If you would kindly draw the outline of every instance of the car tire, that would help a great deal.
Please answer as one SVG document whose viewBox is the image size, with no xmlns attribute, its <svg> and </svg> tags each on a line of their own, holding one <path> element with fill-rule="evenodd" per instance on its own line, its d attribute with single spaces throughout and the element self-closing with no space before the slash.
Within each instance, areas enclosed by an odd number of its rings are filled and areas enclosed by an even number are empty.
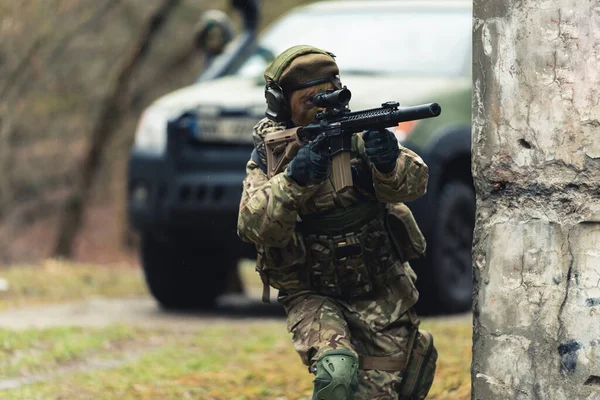
<svg viewBox="0 0 600 400">
<path fill-rule="evenodd" d="M 472 266 L 472 249 L 473 233 L 475 222 L 476 202 L 474 190 L 472 186 L 462 181 L 450 181 L 442 187 L 437 204 L 436 216 L 431 237 L 431 246 L 428 246 L 429 276 L 429 296 L 428 303 L 435 306 L 432 311 L 439 313 L 456 313 L 471 310 L 473 289 Z"/>
<path fill-rule="evenodd" d="M 143 233 L 141 247 L 141 259 L 146 282 L 151 293 L 161 306 L 167 309 L 206 309 L 214 306 L 216 298 L 225 291 L 228 276 L 237 265 L 237 258 L 232 255 L 224 258 L 222 253 L 217 248 L 207 246 L 199 247 L 198 244 L 176 238 L 167 238 L 154 235 L 150 233 Z"/>
</svg>

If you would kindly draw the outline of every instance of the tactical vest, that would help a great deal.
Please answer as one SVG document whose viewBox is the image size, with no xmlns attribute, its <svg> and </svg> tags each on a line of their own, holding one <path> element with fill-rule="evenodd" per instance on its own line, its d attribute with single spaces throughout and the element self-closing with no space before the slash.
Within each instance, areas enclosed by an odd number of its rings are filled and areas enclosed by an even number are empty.
<svg viewBox="0 0 600 400">
<path fill-rule="evenodd" d="M 388 283 L 394 277 L 399 264 L 422 255 L 425 250 L 425 241 L 408 207 L 402 203 L 384 204 L 377 201 L 371 183 L 355 179 L 354 186 L 343 193 L 336 193 L 331 182 L 324 182 L 320 190 L 300 206 L 300 217 L 293 237 L 285 248 L 258 246 L 257 269 L 264 283 L 263 301 L 268 301 L 270 286 L 287 293 L 310 290 L 323 295 L 348 299 L 371 292 L 375 285 Z M 368 165 L 360 160 L 354 139 L 353 144 L 352 161 L 355 166 Z M 371 170 L 363 171 L 370 178 Z"/>
</svg>

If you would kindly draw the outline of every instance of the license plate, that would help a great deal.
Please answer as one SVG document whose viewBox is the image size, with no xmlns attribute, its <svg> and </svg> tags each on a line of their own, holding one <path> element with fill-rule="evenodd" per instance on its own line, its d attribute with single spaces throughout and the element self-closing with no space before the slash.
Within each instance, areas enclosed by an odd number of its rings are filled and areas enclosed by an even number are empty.
<svg viewBox="0 0 600 400">
<path fill-rule="evenodd" d="M 204 117 L 200 114 L 199 119 L 199 131 L 195 138 L 200 141 L 215 142 L 215 141 L 238 142 L 252 142 L 252 132 L 254 125 L 258 122 L 257 118 L 244 117 L 230 118 L 226 118 Z"/>
<path fill-rule="evenodd" d="M 252 130 L 257 121 L 253 119 L 245 118 L 230 118 L 228 119 L 223 119 L 219 120 L 217 126 L 218 126 L 217 135 L 220 138 L 227 140 L 239 140 L 246 141 L 252 138 Z"/>
</svg>

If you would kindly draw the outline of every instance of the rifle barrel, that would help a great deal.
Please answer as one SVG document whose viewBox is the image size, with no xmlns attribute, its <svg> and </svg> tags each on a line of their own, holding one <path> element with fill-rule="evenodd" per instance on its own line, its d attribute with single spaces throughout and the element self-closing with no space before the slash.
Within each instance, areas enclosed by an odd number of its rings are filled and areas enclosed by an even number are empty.
<svg viewBox="0 0 600 400">
<path fill-rule="evenodd" d="M 438 116 L 441 112 L 441 106 L 437 103 L 430 103 L 428 104 L 419 105 L 411 107 L 401 108 L 395 112 L 400 118 L 409 118 L 402 121 L 398 121 L 401 122 L 411 120 L 415 120 L 429 118 Z"/>
<path fill-rule="evenodd" d="M 344 116 L 341 120 L 342 130 L 346 132 L 356 132 L 368 129 L 381 129 L 394 126 L 402 122 L 437 117 L 441 112 L 441 106 L 437 103 L 429 103 L 420 105 L 407 107 L 403 107 L 396 109 L 384 107 L 352 112 Z"/>
</svg>

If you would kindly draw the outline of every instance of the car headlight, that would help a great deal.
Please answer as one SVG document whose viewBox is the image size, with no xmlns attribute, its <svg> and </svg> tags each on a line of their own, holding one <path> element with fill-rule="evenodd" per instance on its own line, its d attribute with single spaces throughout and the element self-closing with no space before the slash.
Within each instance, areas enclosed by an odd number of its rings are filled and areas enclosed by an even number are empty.
<svg viewBox="0 0 600 400">
<path fill-rule="evenodd" d="M 133 150 L 137 152 L 156 156 L 163 155 L 166 149 L 167 137 L 167 129 L 168 113 L 162 110 L 154 108 L 148 108 L 143 113 L 139 121 L 136 132 Z"/>
</svg>

